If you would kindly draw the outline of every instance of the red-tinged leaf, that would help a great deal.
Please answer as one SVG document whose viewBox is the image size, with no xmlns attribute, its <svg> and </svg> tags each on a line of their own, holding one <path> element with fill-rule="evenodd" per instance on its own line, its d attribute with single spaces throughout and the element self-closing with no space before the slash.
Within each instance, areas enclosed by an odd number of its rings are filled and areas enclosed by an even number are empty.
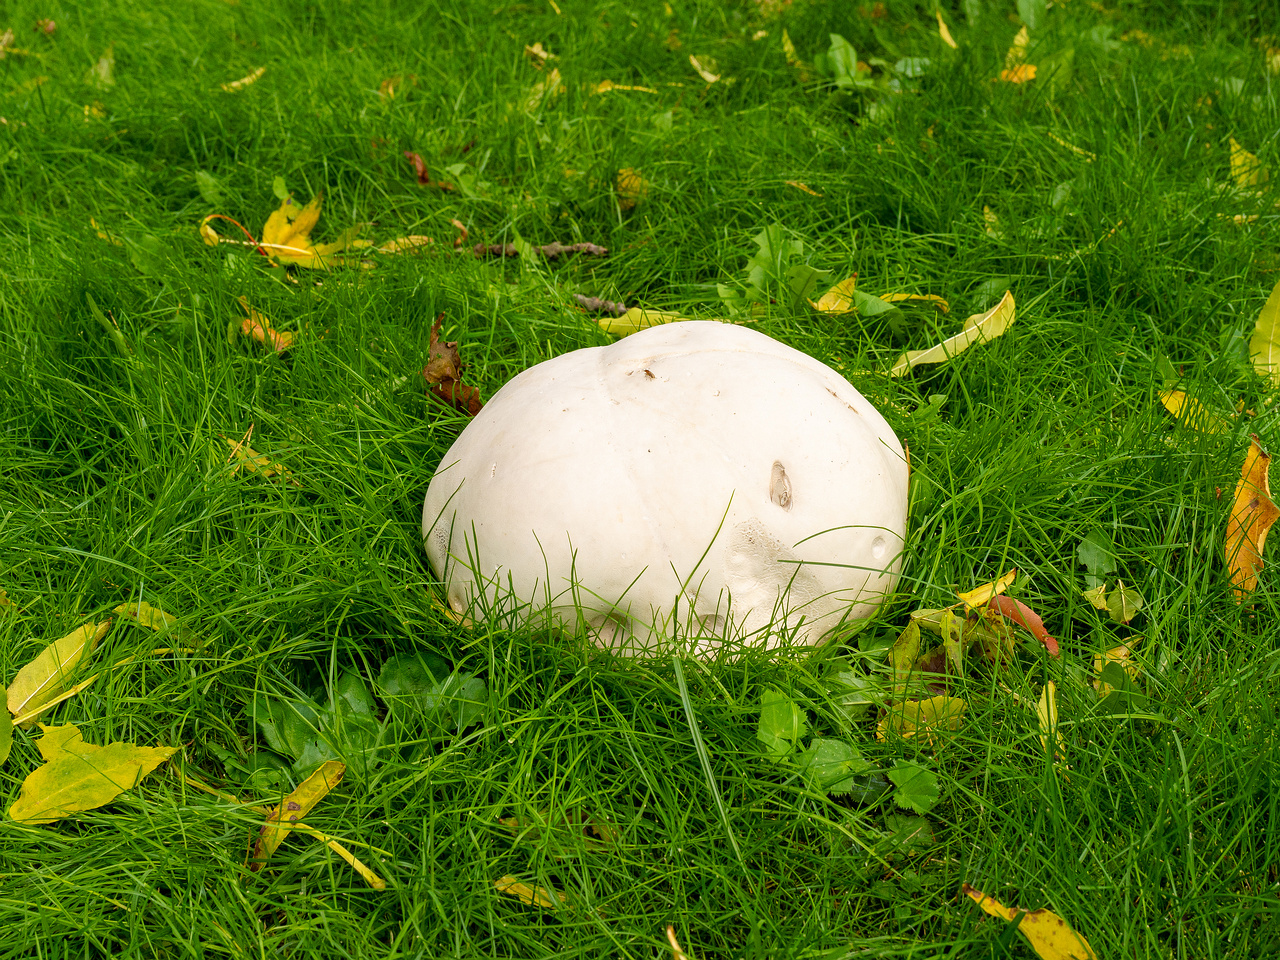
<svg viewBox="0 0 1280 960">
<path fill-rule="evenodd" d="M 1057 640 L 1047 633 L 1041 618 L 1029 606 L 1009 597 L 1000 595 L 991 599 L 988 605 L 988 609 L 1012 620 L 1029 632 L 1044 645 L 1051 656 L 1058 657 L 1060 652 Z"/>
<path fill-rule="evenodd" d="M 447 404 L 470 416 L 475 416 L 483 406 L 479 390 L 463 383 L 461 379 L 464 365 L 461 359 L 457 342 L 443 342 L 438 338 L 444 314 L 442 313 L 436 319 L 431 330 L 429 348 L 429 361 L 422 371 L 431 393 Z"/>
<path fill-rule="evenodd" d="M 1262 557 L 1268 531 L 1280 516 L 1280 509 L 1270 500 L 1269 481 L 1270 455 L 1262 450 L 1258 443 L 1258 438 L 1254 434 L 1236 487 L 1225 540 L 1225 557 L 1237 599 L 1241 601 L 1256 588 L 1263 563 Z"/>
<path fill-rule="evenodd" d="M 426 185 L 430 183 L 430 177 L 428 168 L 425 162 L 421 156 L 415 152 L 405 150 L 404 155 L 413 164 L 419 185 Z"/>
</svg>

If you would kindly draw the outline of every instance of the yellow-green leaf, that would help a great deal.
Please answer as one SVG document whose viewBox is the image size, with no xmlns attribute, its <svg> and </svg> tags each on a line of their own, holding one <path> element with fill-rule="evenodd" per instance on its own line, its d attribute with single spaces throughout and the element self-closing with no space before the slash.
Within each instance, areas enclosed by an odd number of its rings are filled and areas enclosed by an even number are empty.
<svg viewBox="0 0 1280 960">
<path fill-rule="evenodd" d="M 970 591 L 957 593 L 958 598 L 965 603 L 967 609 L 986 605 L 994 596 L 1004 593 L 1017 577 L 1017 569 L 1013 568 L 996 580 L 982 585 Z"/>
<path fill-rule="evenodd" d="M 1126 587 L 1123 581 L 1118 581 L 1115 589 L 1111 591 L 1107 598 L 1107 609 L 1112 619 L 1124 624 L 1128 624 L 1144 606 L 1145 601 L 1139 591 L 1132 587 Z"/>
<path fill-rule="evenodd" d="M 549 891 L 545 888 L 528 884 L 517 880 L 514 876 L 506 875 L 493 882 L 499 892 L 514 896 L 527 905 L 536 906 L 553 910 L 567 902 L 566 897 L 557 891 Z"/>
<path fill-rule="evenodd" d="M 177 626 L 177 618 L 156 607 L 144 601 L 137 601 L 122 604 L 114 608 L 113 612 L 121 616 L 135 621 L 142 625 L 158 631 Z"/>
<path fill-rule="evenodd" d="M 251 869 L 258 870 L 272 855 L 291 831 L 292 825 L 303 819 L 341 780 L 345 772 L 345 764 L 339 761 L 330 760 L 325 762 L 280 803 L 263 827 L 253 853 L 254 862 Z"/>
<path fill-rule="evenodd" d="M 20 796 L 9 809 L 9 816 L 14 820 L 30 824 L 47 824 L 73 814 L 102 806 L 133 786 L 180 749 L 176 747 L 147 748 L 127 743 L 117 743 L 101 746 L 85 743 L 76 726 L 48 727 L 41 725 L 44 735 L 36 744 L 48 762 L 31 773 L 23 782 Z"/>
<path fill-rule="evenodd" d="M 884 740 L 887 732 L 891 731 L 906 739 L 919 736 L 932 741 L 934 734 L 957 730 L 967 706 L 966 700 L 942 695 L 918 701 L 909 701 L 891 706 L 879 723 L 877 729 L 877 739 Z"/>
<path fill-rule="evenodd" d="M 879 294 L 879 298 L 887 303 L 921 303 L 934 305 L 942 314 L 949 313 L 949 303 L 942 297 L 930 294 L 894 293 Z"/>
<path fill-rule="evenodd" d="M 1100 678 L 1108 666 L 1114 664 L 1120 667 L 1134 681 L 1138 680 L 1140 669 L 1133 655 L 1138 642 L 1136 638 L 1129 643 L 1120 645 L 1096 654 L 1093 661 L 1093 668 L 1098 677 L 1094 684 L 1100 698 L 1104 698 L 1113 692 L 1114 688 Z"/>
<path fill-rule="evenodd" d="M 356 236 L 362 229 L 362 225 L 353 226 L 343 233 L 336 242 L 317 246 L 312 243 L 310 235 L 317 225 L 321 214 L 323 194 L 317 194 L 306 206 L 300 207 L 292 199 L 292 195 L 287 196 L 279 208 L 271 214 L 263 228 L 263 237 L 260 246 L 276 262 L 314 269 L 325 269 L 341 262 L 341 253 L 347 250 L 369 247 L 369 242 L 356 240 Z"/>
<path fill-rule="evenodd" d="M 596 321 L 605 332 L 618 336 L 626 336 L 648 327 L 688 319 L 677 313 L 643 309 L 638 307 L 632 307 L 619 317 L 601 317 Z"/>
<path fill-rule="evenodd" d="M 1104 612 L 1109 612 L 1107 596 L 1107 590 L 1105 584 L 1099 584 L 1098 586 L 1082 592 L 1082 596 L 1092 604 L 1097 609 Z"/>
<path fill-rule="evenodd" d="M 831 287 L 819 300 L 811 304 L 813 308 L 821 312 L 838 314 L 856 312 L 853 296 L 858 276 L 854 274 Z"/>
<path fill-rule="evenodd" d="M 1162 390 L 1159 395 L 1162 404 L 1172 415 L 1187 426 L 1200 432 L 1214 434 L 1230 431 L 1230 424 L 1207 409 L 1203 404 L 1179 390 Z"/>
<path fill-rule="evenodd" d="M 1074 930 L 1058 915 L 1046 909 L 1026 912 L 1020 908 L 1008 908 L 965 883 L 962 890 L 989 915 L 1011 921 L 1021 917 L 1017 931 L 1025 937 L 1041 960 L 1099 960 L 1097 955 L 1083 936 Z"/>
<path fill-rule="evenodd" d="M 12 744 L 12 719 L 8 713 L 4 711 L 0 711 L 0 765 L 4 764 L 10 752 Z M 0 688 L 0 696 L 4 693 L 3 688 Z"/>
<path fill-rule="evenodd" d="M 1260 186 L 1269 180 L 1269 169 L 1261 163 L 1255 155 L 1244 149 L 1242 145 L 1233 138 L 1229 138 L 1230 148 L 1230 162 L 1231 174 L 1236 186 L 1242 189 Z"/>
<path fill-rule="evenodd" d="M 1006 291 L 999 303 L 985 313 L 971 316 L 960 333 L 926 350 L 908 351 L 897 360 L 889 372 L 892 377 L 902 376 L 918 365 L 944 362 L 967 349 L 973 344 L 991 340 L 1006 332 L 1015 320 L 1015 303 L 1011 292 Z"/>
<path fill-rule="evenodd" d="M 1270 382 L 1271 386 L 1280 386 L 1280 283 L 1277 283 L 1258 316 L 1250 342 L 1250 352 L 1253 366 L 1256 371 Z"/>
<path fill-rule="evenodd" d="M 87 623 L 49 645 L 35 658 L 19 671 L 7 690 L 7 706 L 15 718 L 21 718 L 22 725 L 29 726 L 37 719 L 39 709 L 67 689 L 67 680 L 86 655 L 91 652 L 110 627 L 111 620 L 99 623 Z"/>
<path fill-rule="evenodd" d="M 959 48 L 943 18 L 941 11 L 937 9 L 936 13 L 939 35 L 944 43 L 953 49 Z"/>
<path fill-rule="evenodd" d="M 1065 743 L 1061 734 L 1057 732 L 1058 720 L 1058 713 L 1056 701 L 1056 684 L 1052 681 L 1047 681 L 1037 707 L 1037 715 L 1039 722 L 1041 741 L 1047 751 L 1050 738 L 1055 740 L 1055 753 L 1065 748 Z"/>
</svg>

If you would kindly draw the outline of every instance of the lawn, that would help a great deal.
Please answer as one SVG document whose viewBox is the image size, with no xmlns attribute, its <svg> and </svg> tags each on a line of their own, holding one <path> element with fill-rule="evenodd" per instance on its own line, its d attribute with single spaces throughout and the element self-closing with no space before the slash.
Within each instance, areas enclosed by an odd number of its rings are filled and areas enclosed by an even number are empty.
<svg viewBox="0 0 1280 960">
<path fill-rule="evenodd" d="M 82 688 L 40 716 L 47 727 L 77 726 L 86 743 L 177 749 L 113 800 L 40 824 L 8 815 L 43 758 L 40 727 L 16 728 L 0 778 L 0 957 L 672 957 L 668 924 L 691 958 L 1035 957 L 1025 938 L 960 892 L 966 883 L 1009 906 L 1052 909 L 1106 958 L 1262 958 L 1280 949 L 1280 605 L 1271 568 L 1242 602 L 1224 560 L 1232 496 L 1251 440 L 1280 445 L 1275 385 L 1250 363 L 1250 335 L 1277 277 L 1280 42 L 1248 2 L 911 2 L 576 0 L 37 2 L 13 0 L 1 21 L 0 187 L 0 683 L 83 624 L 112 623 L 65 681 Z M 833 366 L 881 410 L 911 451 L 909 537 L 898 590 L 858 635 L 826 649 L 636 662 L 603 653 L 568 627 L 510 617 L 460 624 L 428 566 L 419 523 L 428 482 L 469 417 L 433 396 L 423 376 L 436 317 L 483 398 L 536 362 L 615 339 L 577 297 L 744 323 Z M 941 608 L 1015 567 L 1010 594 L 1039 613 L 1061 656 L 1019 630 L 1013 652 L 990 662 L 973 650 L 942 683 L 966 707 L 953 730 L 894 726 L 892 648 L 919 608 Z M 317 244 L 363 224 L 362 240 L 324 264 L 285 264 L 258 251 L 271 212 L 322 195 Z M 375 875 L 379 890 L 315 835 L 294 830 L 270 856 L 252 856 L 264 815 L 324 760 L 347 769 L 305 819 Z M 1009 331 L 944 362 L 890 378 L 895 358 L 948 338 L 1010 290 L 1018 309 Z M 860 292 L 940 297 L 831 314 L 805 301 L 854 273 Z M 1138 591 L 1142 609 L 1114 616 L 1082 595 L 1098 581 Z M 1174 418 L 1160 398 L 1181 389 L 1214 419 Z M 917 770 L 938 797 L 904 797 L 887 775 Z M 828 777 L 804 761 L 819 743 L 849 763 Z M 1058 727 L 1043 731 L 1036 707 L 1054 683 Z M 765 730 L 779 709 L 795 720 L 789 741 Z M 601 246 L 551 258 L 534 249 L 553 243 Z M 479 245 L 513 245 L 514 256 L 476 254 Z M 170 616 L 137 623 L 144 602 Z"/>
</svg>

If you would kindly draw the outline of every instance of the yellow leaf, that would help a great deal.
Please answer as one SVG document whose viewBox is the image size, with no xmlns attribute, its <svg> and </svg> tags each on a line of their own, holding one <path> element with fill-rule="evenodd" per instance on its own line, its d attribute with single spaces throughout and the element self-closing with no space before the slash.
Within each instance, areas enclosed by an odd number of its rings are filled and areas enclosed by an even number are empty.
<svg viewBox="0 0 1280 960">
<path fill-rule="evenodd" d="M 417 252 L 434 243 L 434 239 L 430 236 L 420 235 L 413 235 L 386 242 L 375 248 L 376 253 L 393 254 L 404 252 Z"/>
<path fill-rule="evenodd" d="M 1093 682 L 1100 698 L 1106 698 L 1114 689 L 1111 685 L 1101 680 L 1101 676 L 1106 667 L 1112 664 L 1119 665 L 1135 682 L 1139 675 L 1139 667 L 1133 656 L 1137 641 L 1135 640 L 1130 643 L 1117 646 L 1096 654 L 1093 661 L 1093 669 L 1099 678 Z"/>
<path fill-rule="evenodd" d="M 939 35 L 943 42 L 953 49 L 959 48 L 942 16 L 941 11 L 937 9 L 936 13 Z"/>
<path fill-rule="evenodd" d="M 996 580 L 982 585 L 970 591 L 957 593 L 958 598 L 969 608 L 985 606 L 994 596 L 1004 593 L 1017 577 L 1017 569 L 1013 568 Z"/>
<path fill-rule="evenodd" d="M 199 229 L 200 234 L 206 245 L 217 246 L 221 241 L 221 237 L 214 231 L 209 222 L 215 217 L 211 215 L 202 219 Z"/>
<path fill-rule="evenodd" d="M 106 116 L 105 106 L 100 101 L 96 101 L 92 104 L 85 104 L 83 107 L 85 121 L 88 122 L 93 119 L 100 119 Z"/>
<path fill-rule="evenodd" d="M 891 706 L 877 725 L 877 738 L 884 741 L 887 731 L 893 731 L 906 740 L 920 735 L 931 741 L 935 733 L 954 731 L 958 729 L 967 706 L 966 700 L 942 695 L 918 701 L 908 701 Z"/>
<path fill-rule="evenodd" d="M 1100 584 L 1099 586 L 1083 591 L 1082 596 L 1092 604 L 1095 608 L 1104 612 L 1109 612 L 1109 607 L 1106 594 L 1107 592 L 1105 584 Z"/>
<path fill-rule="evenodd" d="M 311 836 L 322 842 L 355 869 L 372 889 L 383 890 L 387 887 L 387 883 L 357 858 L 339 841 L 305 824 L 297 823 L 291 827 L 294 831 Z"/>
<path fill-rule="evenodd" d="M 1047 681 L 1037 707 L 1037 714 L 1040 730 L 1040 736 L 1046 752 L 1049 748 L 1049 738 L 1055 738 L 1055 756 L 1059 750 L 1065 750 L 1065 742 L 1061 734 L 1057 732 L 1058 720 L 1058 712 L 1056 702 L 1056 684 L 1052 681 Z"/>
<path fill-rule="evenodd" d="M 1253 367 L 1258 373 L 1269 381 L 1272 387 L 1280 386 L 1280 283 L 1276 283 L 1258 316 L 1249 346 Z"/>
<path fill-rule="evenodd" d="M 1233 138 L 1230 138 L 1230 164 L 1231 174 L 1237 188 L 1243 189 L 1260 186 L 1269 180 L 1269 169 L 1261 163 L 1255 155 L 1245 150 L 1242 145 Z"/>
<path fill-rule="evenodd" d="M 903 293 L 888 293 L 879 295 L 879 299 L 889 303 L 905 302 L 910 303 L 928 303 L 933 305 L 943 314 L 949 313 L 949 303 L 944 299 L 935 295 Z"/>
<path fill-rule="evenodd" d="M 91 226 L 95 230 L 97 237 L 113 245 L 119 246 L 123 246 L 123 241 L 118 238 L 108 234 L 101 229 L 94 218 L 90 217 L 89 221 Z"/>
<path fill-rule="evenodd" d="M 1225 539 L 1225 557 L 1237 599 L 1241 601 L 1256 588 L 1259 573 L 1263 566 L 1262 556 L 1268 531 L 1280 516 L 1280 511 L 1270 499 L 1268 475 L 1270 456 L 1260 448 L 1257 437 L 1253 435 L 1235 491 Z"/>
<path fill-rule="evenodd" d="M 12 742 L 12 719 L 6 711 L 0 711 L 0 767 L 6 762 L 11 750 Z M 0 687 L 0 696 L 4 693 L 3 687 Z"/>
<path fill-rule="evenodd" d="M 1159 396 L 1164 407 L 1176 418 L 1189 427 L 1200 432 L 1213 434 L 1229 432 L 1231 426 L 1226 421 L 1212 413 L 1195 399 L 1188 396 L 1182 391 L 1174 390 L 1162 390 Z"/>
<path fill-rule="evenodd" d="M 988 206 L 984 205 L 983 210 L 983 216 L 986 235 L 993 239 L 1003 239 L 1003 234 L 996 213 Z"/>
<path fill-rule="evenodd" d="M 1017 84 L 1028 82 L 1035 79 L 1037 74 L 1037 66 L 1033 64 L 1020 64 L 1015 67 L 1001 70 L 999 77 L 1000 81 Z"/>
<path fill-rule="evenodd" d="M 631 168 L 623 168 L 618 171 L 616 179 L 616 185 L 619 207 L 623 210 L 631 210 L 647 196 L 650 184 L 637 172 Z"/>
<path fill-rule="evenodd" d="M 345 772 L 345 765 L 338 761 L 330 760 L 325 762 L 286 797 L 274 811 L 262 829 L 253 852 L 251 870 L 259 870 L 278 848 L 296 823 L 302 820 L 341 780 Z"/>
<path fill-rule="evenodd" d="M 1083 936 L 1075 931 L 1058 915 L 1046 909 L 1027 912 L 1019 908 L 1008 908 L 965 883 L 962 890 L 989 915 L 1011 921 L 1021 917 L 1017 931 L 1025 937 L 1041 960 L 1100 960 Z"/>
<path fill-rule="evenodd" d="M 265 67 L 259 67 L 247 75 L 237 80 L 219 85 L 224 92 L 236 92 L 254 83 L 265 74 Z"/>
<path fill-rule="evenodd" d="M 858 275 L 854 274 L 831 287 L 816 303 L 812 303 L 813 308 L 821 312 L 837 314 L 856 312 L 856 306 L 853 300 Z"/>
<path fill-rule="evenodd" d="M 590 89 L 590 93 L 594 95 L 603 94 L 614 90 L 640 92 L 655 94 L 658 92 L 656 89 L 643 86 L 622 84 L 618 84 L 606 79 Z"/>
<path fill-rule="evenodd" d="M 1005 63 L 1006 70 L 1011 70 L 1024 63 L 1029 42 L 1029 29 L 1024 25 L 1019 30 L 1006 54 Z"/>
<path fill-rule="evenodd" d="M 721 79 L 721 75 L 715 73 L 701 62 L 697 57 L 690 55 L 689 60 L 690 63 L 701 78 L 708 84 L 713 84 Z M 703 59 L 707 59 L 707 66 L 712 65 L 712 61 L 706 58 Z"/>
<path fill-rule="evenodd" d="M 781 42 L 784 56 L 788 65 L 795 67 L 801 64 L 794 44 L 785 28 L 782 30 Z"/>
<path fill-rule="evenodd" d="M 600 317 L 594 321 L 607 333 L 618 336 L 626 336 L 651 326 L 686 320 L 683 316 L 677 313 L 643 309 L 639 307 L 631 307 L 621 317 Z"/>
<path fill-rule="evenodd" d="M 556 55 L 550 53 L 545 49 L 540 41 L 531 46 L 525 44 L 524 52 L 534 66 L 540 69 L 549 59 L 557 59 Z"/>
<path fill-rule="evenodd" d="M 405 75 L 397 75 L 384 79 L 379 85 L 379 96 L 385 99 L 394 99 L 402 87 L 407 88 L 416 87 L 418 78 L 415 73 Z"/>
<path fill-rule="evenodd" d="M 156 607 L 144 601 L 137 601 L 122 604 L 114 608 L 113 612 L 121 616 L 135 621 L 142 625 L 157 631 L 175 627 L 179 633 L 182 629 L 177 627 L 177 618 Z"/>
<path fill-rule="evenodd" d="M 512 876 L 506 875 L 493 882 L 499 892 L 514 896 L 527 905 L 536 906 L 553 910 L 566 903 L 567 899 L 563 894 L 557 891 L 549 891 L 545 888 L 523 883 Z"/>
<path fill-rule="evenodd" d="M 20 796 L 8 811 L 11 819 L 29 824 L 47 824 L 70 815 L 104 805 L 136 784 L 177 751 L 177 747 L 144 748 L 126 742 L 99 746 L 85 743 L 77 727 L 67 726 L 54 728 L 41 725 L 44 735 L 36 744 L 47 763 L 31 773 L 23 782 Z"/>
<path fill-rule="evenodd" d="M 8 710 L 28 728 L 38 716 L 40 708 L 58 696 L 66 688 L 67 680 L 81 662 L 96 646 L 109 629 L 111 620 L 98 623 L 87 623 L 45 647 L 36 657 L 18 672 L 7 691 Z"/>
<path fill-rule="evenodd" d="M 557 68 L 552 68 L 545 78 L 532 86 L 526 95 L 523 104 L 524 111 L 530 113 L 536 111 L 538 107 L 548 102 L 554 97 L 564 93 L 561 76 Z"/>
<path fill-rule="evenodd" d="M 243 466 L 249 472 L 256 473 L 267 479 L 276 476 L 286 477 L 293 486 L 301 486 L 298 482 L 292 478 L 291 471 L 280 463 L 271 461 L 266 455 L 258 452 L 247 444 L 247 436 L 240 441 L 236 442 L 223 437 L 224 441 L 232 448 L 227 463 L 234 462 L 233 475 Z"/>
<path fill-rule="evenodd" d="M 1015 302 L 1011 292 L 1007 290 L 999 303 L 985 313 L 971 316 L 960 333 L 926 350 L 907 352 L 898 359 L 890 370 L 890 376 L 902 376 L 918 365 L 943 362 L 962 352 L 974 343 L 978 343 L 994 339 L 1007 331 L 1015 320 Z"/>
<path fill-rule="evenodd" d="M 802 182 L 792 180 L 784 181 L 785 184 L 812 196 L 817 197 L 821 197 L 824 195 L 809 187 L 808 185 Z"/>
<path fill-rule="evenodd" d="M 1053 141 L 1071 151 L 1085 158 L 1088 162 L 1092 162 L 1096 161 L 1096 155 L 1077 146 L 1069 142 L 1050 131 L 1047 135 Z"/>
<path fill-rule="evenodd" d="M 666 928 L 666 933 L 672 952 L 672 960 L 692 960 L 692 958 L 681 946 L 676 936 L 673 924 L 668 924 Z"/>
</svg>

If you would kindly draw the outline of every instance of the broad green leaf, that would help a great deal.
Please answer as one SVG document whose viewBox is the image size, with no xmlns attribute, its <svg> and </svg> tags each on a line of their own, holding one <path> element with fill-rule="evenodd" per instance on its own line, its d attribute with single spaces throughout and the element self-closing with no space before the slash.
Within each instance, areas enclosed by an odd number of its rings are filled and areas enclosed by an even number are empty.
<svg viewBox="0 0 1280 960">
<path fill-rule="evenodd" d="M 261 831 L 253 853 L 251 870 L 259 870 L 278 848 L 296 823 L 302 820 L 341 780 L 345 772 L 345 765 L 339 761 L 331 760 L 324 763 L 280 803 Z"/>
<path fill-rule="evenodd" d="M 222 199 L 221 189 L 217 180 L 210 174 L 202 170 L 196 172 L 194 176 L 198 191 L 205 202 L 211 206 L 215 206 L 221 203 Z"/>
<path fill-rule="evenodd" d="M 1116 588 L 1107 596 L 1107 609 L 1112 619 L 1124 624 L 1128 624 L 1144 606 L 1145 600 L 1136 588 L 1126 586 L 1122 581 L 1118 581 Z"/>
<path fill-rule="evenodd" d="M 757 740 L 763 744 L 768 755 L 775 759 L 784 758 L 797 749 L 808 728 L 804 712 L 781 691 L 769 687 L 764 693 L 761 702 L 761 714 L 757 729 Z"/>
<path fill-rule="evenodd" d="M 765 290 L 770 281 L 779 285 L 785 284 L 788 270 L 793 260 L 804 255 L 804 244 L 800 241 L 790 239 L 784 227 L 779 224 L 773 224 L 761 231 L 753 240 L 759 249 L 748 261 L 748 285 L 759 290 Z"/>
<path fill-rule="evenodd" d="M 1101 585 L 1107 576 L 1116 571 L 1116 549 L 1111 539 L 1104 531 L 1095 528 L 1084 537 L 1079 544 L 1076 551 L 1078 559 L 1086 568 L 1086 586 L 1091 589 Z"/>
<path fill-rule="evenodd" d="M 48 762 L 31 773 L 23 782 L 19 799 L 9 808 L 9 816 L 15 820 L 30 824 L 47 824 L 73 814 L 102 806 L 133 786 L 180 749 L 176 747 L 147 748 L 125 743 L 98 746 L 85 743 L 77 727 L 69 726 L 54 728 L 41 725 L 44 735 L 36 744 Z"/>
<path fill-rule="evenodd" d="M 919 849 L 931 846 L 935 839 L 933 827 L 929 820 L 921 816 L 894 813 L 886 816 L 885 825 L 890 834 L 885 845 L 890 848 L 902 847 Z"/>
<path fill-rule="evenodd" d="M 826 685 L 838 712 L 847 720 L 853 720 L 863 716 L 871 705 L 881 702 L 884 698 L 884 693 L 874 677 L 852 671 L 843 670 L 829 676 L 826 681 Z"/>
<path fill-rule="evenodd" d="M 852 45 L 840 34 L 829 34 L 830 42 L 827 62 L 833 74 L 834 81 L 840 89 L 853 89 L 858 86 L 857 54 Z"/>
<path fill-rule="evenodd" d="M 901 319 L 903 315 L 900 308 L 880 297 L 869 294 L 854 288 L 851 292 L 852 299 L 859 315 L 869 318 L 884 316 L 886 320 Z"/>
<path fill-rule="evenodd" d="M 801 774 L 810 788 L 817 792 L 830 793 L 847 793 L 854 787 L 856 776 L 875 770 L 874 764 L 865 760 L 854 746 L 842 740 L 826 738 L 815 738 L 798 759 Z"/>
<path fill-rule="evenodd" d="M 424 650 L 394 656 L 385 662 L 379 674 L 377 688 L 393 713 L 417 715 L 438 731 L 446 733 L 464 729 L 483 718 L 488 698 L 485 682 L 470 674 L 453 671 L 443 659 Z"/>
<path fill-rule="evenodd" d="M 1117 689 L 1125 689 L 1132 686 L 1131 681 L 1136 681 L 1139 675 L 1139 667 L 1133 656 L 1137 640 L 1130 643 L 1122 644 L 1094 655 L 1093 668 L 1098 677 L 1094 684 L 1100 698 L 1104 698 Z"/>
<path fill-rule="evenodd" d="M 910 809 L 919 814 L 925 814 L 936 804 L 940 796 L 940 788 L 936 774 L 927 768 L 909 761 L 897 760 L 893 769 L 887 772 L 888 778 L 897 787 L 893 799 L 898 806 Z"/>
<path fill-rule="evenodd" d="M 1029 912 L 1018 908 L 1008 908 L 965 883 L 961 889 L 989 915 L 1011 921 L 1018 921 L 1017 931 L 1025 937 L 1041 960 L 1100 960 L 1083 936 L 1074 930 L 1058 915 L 1045 908 Z"/>
<path fill-rule="evenodd" d="M 274 176 L 272 183 L 272 190 L 275 197 L 282 203 L 287 202 L 291 195 L 287 188 L 284 178 L 280 176 Z"/>
<path fill-rule="evenodd" d="M 787 286 L 791 292 L 797 305 L 808 300 L 818 287 L 820 282 L 831 275 L 831 271 L 817 269 L 806 264 L 800 264 L 789 267 L 786 275 Z"/>
<path fill-rule="evenodd" d="M 994 304 L 998 303 L 1010 286 L 1010 277 L 993 277 L 979 285 L 973 292 L 974 301 L 980 309 L 985 310 Z"/>
<path fill-rule="evenodd" d="M 1047 0 L 1017 0 L 1018 15 L 1028 29 L 1034 31 L 1039 30 L 1043 27 L 1047 9 Z"/>
<path fill-rule="evenodd" d="M 41 707 L 57 697 L 66 689 L 68 679 L 80 663 L 94 648 L 110 628 L 111 620 L 98 623 L 87 623 L 49 645 L 33 660 L 20 670 L 8 688 L 7 695 L 7 707 L 21 726 L 29 727 L 38 716 Z"/>
<path fill-rule="evenodd" d="M 985 342 L 1000 336 L 1008 330 L 1015 318 L 1015 303 L 1012 294 L 1007 290 L 1000 302 L 985 313 L 971 316 L 960 333 L 926 350 L 908 351 L 897 360 L 889 372 L 892 377 L 902 376 L 919 365 L 944 362 L 967 349 L 975 343 Z"/>
<path fill-rule="evenodd" d="M 1269 382 L 1272 387 L 1280 386 L 1280 281 L 1272 290 L 1266 302 L 1259 313 L 1249 345 L 1249 349 L 1254 369 Z"/>
</svg>

